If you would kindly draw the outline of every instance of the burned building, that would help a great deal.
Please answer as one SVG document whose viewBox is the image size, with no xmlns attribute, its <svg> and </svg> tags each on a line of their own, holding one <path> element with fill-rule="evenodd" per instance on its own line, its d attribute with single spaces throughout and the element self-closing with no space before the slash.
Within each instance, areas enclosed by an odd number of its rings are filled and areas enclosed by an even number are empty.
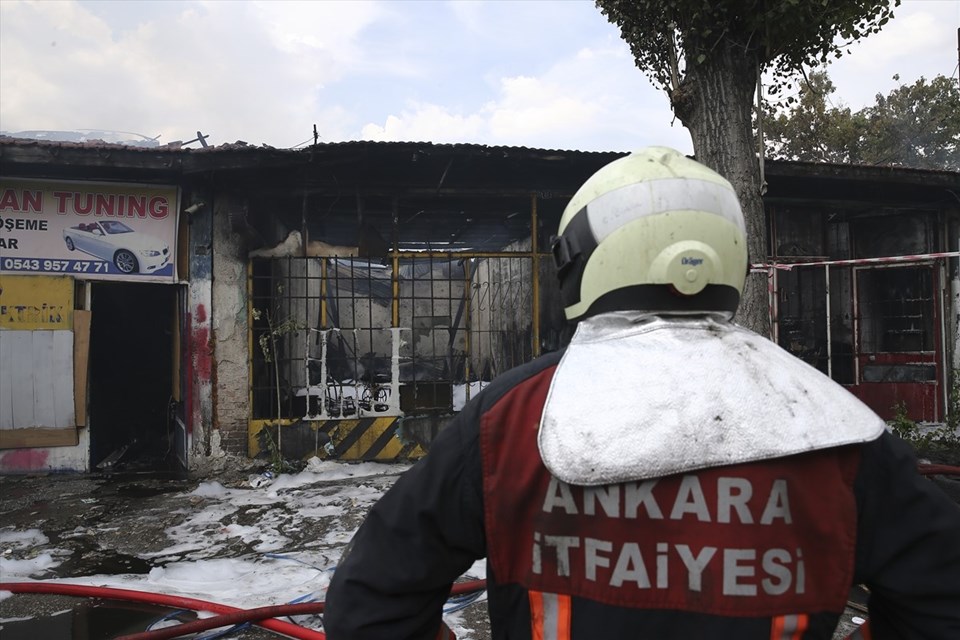
<svg viewBox="0 0 960 640">
<path fill-rule="evenodd" d="M 0 160 L 0 217 L 23 228 L 0 231 L 0 306 L 43 319 L 44 304 L 56 306 L 58 321 L 31 322 L 0 312 L 0 472 L 109 468 L 110 463 L 199 468 L 238 456 L 328 457 L 349 460 L 390 460 L 420 457 L 437 431 L 495 375 L 564 344 L 569 335 L 556 294 L 548 241 L 570 196 L 591 173 L 622 154 L 463 145 L 351 142 L 284 150 L 238 144 L 197 149 L 41 142 L 1 138 Z M 946 421 L 957 362 L 957 251 L 960 173 L 768 161 L 768 253 L 752 267 L 769 275 L 771 336 L 789 351 L 838 380 L 888 419 L 899 409 L 915 420 Z M 84 245 L 113 234 L 87 226 L 111 220 L 163 240 L 158 248 Z M 166 197 L 171 215 L 151 217 L 149 201 Z M 42 193 L 48 203 L 34 211 L 22 196 Z M 28 234 L 45 237 L 40 254 L 29 248 Z M 73 203 L 74 193 L 81 205 L 61 214 L 58 203 Z M 29 394 L 52 402 L 20 402 Z M 48 230 L 25 228 L 47 219 Z"/>
<path fill-rule="evenodd" d="M 765 201 L 769 233 L 767 271 L 770 277 L 772 336 L 784 348 L 844 385 L 887 420 L 899 412 L 917 421 L 945 422 L 950 411 L 951 388 L 956 388 L 958 295 L 957 262 L 960 203 L 960 176 L 956 172 L 800 163 L 775 163 Z"/>
</svg>

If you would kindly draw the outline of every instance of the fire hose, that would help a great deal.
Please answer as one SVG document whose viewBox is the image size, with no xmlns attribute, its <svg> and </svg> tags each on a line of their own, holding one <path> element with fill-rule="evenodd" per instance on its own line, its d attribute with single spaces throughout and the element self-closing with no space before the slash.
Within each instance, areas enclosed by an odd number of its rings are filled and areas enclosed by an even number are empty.
<svg viewBox="0 0 960 640">
<path fill-rule="evenodd" d="M 283 605 L 277 605 L 246 610 L 200 599 L 134 590 L 50 582 L 12 582 L 0 584 L 0 590 L 15 593 L 50 594 L 83 597 L 96 597 L 115 600 L 139 602 L 199 611 L 209 611 L 220 615 L 167 628 L 124 636 L 122 640 L 161 640 L 240 623 L 251 622 L 272 631 L 300 640 L 325 640 L 325 634 L 294 624 L 273 619 L 282 616 L 322 613 L 324 609 L 324 602 Z M 475 580 L 454 584 L 449 595 L 460 595 L 486 589 L 486 580 Z"/>
<path fill-rule="evenodd" d="M 115 600 L 137 602 L 198 611 L 208 611 L 220 614 L 233 614 L 244 611 L 242 609 L 199 599 L 140 591 L 105 587 L 44 582 L 21 582 L 17 583 L 0 583 L 0 590 L 10 591 L 14 593 L 50 594 L 82 597 L 96 597 Z M 324 634 L 291 623 L 270 619 L 262 619 L 254 623 L 269 630 L 301 640 L 325 640 Z"/>
<path fill-rule="evenodd" d="M 960 477 L 960 466 L 955 466 L 940 464 L 918 464 L 918 472 L 922 475 L 944 475 Z"/>
<path fill-rule="evenodd" d="M 0 590 L 10 591 L 14 593 L 32 593 L 104 598 L 149 603 L 199 611 L 209 611 L 220 614 L 213 617 L 180 624 L 176 626 L 123 636 L 116 640 L 165 640 L 216 628 L 249 622 L 299 640 L 325 640 L 325 634 L 297 625 L 273 619 L 282 616 L 322 613 L 324 609 L 324 602 L 287 605 L 277 605 L 244 610 L 208 601 L 148 592 L 102 587 L 56 583 L 27 582 L 23 583 L 0 583 Z M 450 595 L 459 595 L 485 589 L 486 580 L 477 580 L 454 584 Z M 855 633 L 846 639 L 869 637 L 861 635 L 869 628 L 866 621 Z"/>
<path fill-rule="evenodd" d="M 324 602 L 265 606 L 247 610 L 193 598 L 125 589 L 47 582 L 0 582 L 0 590 L 15 593 L 50 594 L 80 597 L 96 597 L 124 601 L 131 601 L 198 611 L 207 611 L 219 614 L 213 617 L 180 624 L 176 626 L 124 636 L 120 640 L 162 640 L 222 627 L 243 623 L 254 623 L 266 629 L 300 640 L 325 640 L 325 634 L 294 624 L 274 619 L 283 616 L 323 613 Z M 960 477 L 960 467 L 940 464 L 918 464 L 918 470 L 921 475 L 943 475 Z M 454 584 L 449 595 L 461 595 L 486 589 L 486 580 L 473 580 Z M 849 639 L 869 637 L 869 622 L 865 622 Z"/>
<path fill-rule="evenodd" d="M 308 603 L 281 605 L 274 605 L 239 611 L 235 613 L 225 613 L 214 617 L 187 622 L 164 628 L 119 636 L 114 640 L 166 640 L 213 629 L 247 623 L 257 623 L 263 620 L 286 616 L 323 613 L 324 603 L 312 602 Z M 312 632 L 318 634 L 323 637 L 320 632 Z"/>
</svg>

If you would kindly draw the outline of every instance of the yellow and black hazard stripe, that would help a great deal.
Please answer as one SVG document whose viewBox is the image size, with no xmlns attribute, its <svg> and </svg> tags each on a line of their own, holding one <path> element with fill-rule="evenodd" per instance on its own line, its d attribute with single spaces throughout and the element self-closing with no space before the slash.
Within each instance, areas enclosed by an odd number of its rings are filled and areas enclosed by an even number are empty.
<svg viewBox="0 0 960 640">
<path fill-rule="evenodd" d="M 427 453 L 420 444 L 414 441 L 402 442 L 398 434 L 398 416 L 387 417 L 329 420 L 318 425 L 319 430 L 327 434 L 331 439 L 335 452 L 331 457 L 342 460 L 361 461 L 390 461 L 418 459 Z"/>
</svg>

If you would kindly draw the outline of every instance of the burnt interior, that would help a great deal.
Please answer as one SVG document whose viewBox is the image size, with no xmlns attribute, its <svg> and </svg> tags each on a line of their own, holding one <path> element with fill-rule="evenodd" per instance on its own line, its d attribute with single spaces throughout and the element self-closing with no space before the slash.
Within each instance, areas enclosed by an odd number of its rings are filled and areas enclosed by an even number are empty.
<svg viewBox="0 0 960 640">
<path fill-rule="evenodd" d="M 177 464 L 173 449 L 174 426 L 171 412 L 173 393 L 174 323 L 176 307 L 176 287 L 163 284 L 112 282 L 97 282 L 92 285 L 91 312 L 91 339 L 89 383 L 89 409 L 91 434 L 90 451 L 91 468 L 102 471 L 129 470 L 166 470 Z"/>
</svg>

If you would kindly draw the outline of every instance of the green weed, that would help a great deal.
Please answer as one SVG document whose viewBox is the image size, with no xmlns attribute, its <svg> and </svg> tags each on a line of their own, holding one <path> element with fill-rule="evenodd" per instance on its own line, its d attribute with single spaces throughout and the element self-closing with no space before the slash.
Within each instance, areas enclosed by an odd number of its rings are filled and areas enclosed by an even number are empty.
<svg viewBox="0 0 960 640">
<path fill-rule="evenodd" d="M 960 437 L 956 434 L 955 419 L 939 426 L 920 426 L 908 416 L 905 402 L 894 405 L 894 418 L 887 422 L 894 433 L 913 447 L 919 455 L 933 458 L 954 457 L 960 453 Z"/>
</svg>

